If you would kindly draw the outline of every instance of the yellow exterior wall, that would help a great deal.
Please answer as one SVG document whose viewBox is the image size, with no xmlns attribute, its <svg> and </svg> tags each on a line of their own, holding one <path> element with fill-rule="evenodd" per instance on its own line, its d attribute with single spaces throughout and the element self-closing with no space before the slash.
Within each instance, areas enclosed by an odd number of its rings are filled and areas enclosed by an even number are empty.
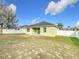
<svg viewBox="0 0 79 59">
<path fill-rule="evenodd" d="M 33 31 L 32 28 L 28 28 L 31 30 L 28 32 L 27 31 L 27 27 L 26 30 L 26 34 L 31 34 L 31 35 L 35 33 Z"/>
<path fill-rule="evenodd" d="M 26 30 L 26 34 L 34 35 L 47 36 L 55 37 L 57 34 L 57 30 L 59 30 L 55 27 L 40 27 L 40 34 L 38 34 L 34 33 L 33 29 L 31 28 L 30 27 L 30 32 L 27 32 L 27 27 Z M 42 32 L 44 31 L 44 28 L 46 28 L 46 32 Z"/>
<path fill-rule="evenodd" d="M 45 31 L 43 29 L 44 27 L 39 28 L 42 29 L 40 31 L 40 35 L 45 36 L 52 36 L 53 37 L 57 35 L 57 28 L 55 27 L 46 27 L 46 32 L 42 32 Z"/>
</svg>

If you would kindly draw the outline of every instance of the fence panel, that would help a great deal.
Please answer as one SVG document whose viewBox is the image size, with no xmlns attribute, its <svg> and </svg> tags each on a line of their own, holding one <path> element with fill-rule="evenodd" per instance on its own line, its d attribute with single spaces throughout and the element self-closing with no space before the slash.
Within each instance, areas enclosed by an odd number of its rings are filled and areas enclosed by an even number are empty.
<svg viewBox="0 0 79 59">
<path fill-rule="evenodd" d="M 75 37 L 79 38 L 79 31 L 70 31 L 62 30 L 58 30 L 57 33 L 58 36 L 66 36 L 71 37 Z"/>
</svg>

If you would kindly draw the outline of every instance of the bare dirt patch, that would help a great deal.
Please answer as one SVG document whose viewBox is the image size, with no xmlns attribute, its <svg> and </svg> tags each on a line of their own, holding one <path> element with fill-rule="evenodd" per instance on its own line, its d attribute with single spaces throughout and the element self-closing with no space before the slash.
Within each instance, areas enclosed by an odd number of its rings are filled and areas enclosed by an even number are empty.
<svg viewBox="0 0 79 59">
<path fill-rule="evenodd" d="M 29 36 L 29 37 L 25 39 L 26 38 L 22 39 L 18 40 L 19 39 L 4 39 L 2 40 L 1 38 L 0 43 L 0 59 L 79 59 L 78 47 L 76 47 L 72 45 L 66 44 L 68 43 L 61 42 L 54 40 L 52 39 L 54 38 L 45 37 L 41 37 Z"/>
</svg>

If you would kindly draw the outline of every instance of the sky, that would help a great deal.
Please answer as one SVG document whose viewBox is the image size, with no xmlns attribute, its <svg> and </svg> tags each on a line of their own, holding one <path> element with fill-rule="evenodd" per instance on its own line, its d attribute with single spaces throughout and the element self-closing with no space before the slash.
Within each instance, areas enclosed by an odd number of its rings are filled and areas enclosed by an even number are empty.
<svg viewBox="0 0 79 59">
<path fill-rule="evenodd" d="M 65 26 L 63 27 L 65 27 L 69 26 L 74 27 L 76 23 L 79 23 L 79 1 L 77 0 L 6 0 L 6 3 L 10 5 L 11 4 L 15 5 L 16 7 L 16 15 L 19 20 L 18 23 L 18 25 L 28 25 L 43 21 L 46 21 L 54 24 L 61 23 Z"/>
</svg>

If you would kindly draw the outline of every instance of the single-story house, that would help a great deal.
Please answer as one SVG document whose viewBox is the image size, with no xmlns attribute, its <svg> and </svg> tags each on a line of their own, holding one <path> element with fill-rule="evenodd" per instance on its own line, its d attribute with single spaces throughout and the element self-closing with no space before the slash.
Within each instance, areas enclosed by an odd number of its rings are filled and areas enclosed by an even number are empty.
<svg viewBox="0 0 79 59">
<path fill-rule="evenodd" d="M 28 34 L 35 35 L 48 36 L 52 36 L 52 37 L 56 36 L 57 32 L 58 29 L 57 29 L 55 25 L 44 21 L 42 22 L 41 22 L 28 26 L 27 25 L 23 27 L 25 28 L 23 29 L 26 29 L 26 33 Z"/>
</svg>

